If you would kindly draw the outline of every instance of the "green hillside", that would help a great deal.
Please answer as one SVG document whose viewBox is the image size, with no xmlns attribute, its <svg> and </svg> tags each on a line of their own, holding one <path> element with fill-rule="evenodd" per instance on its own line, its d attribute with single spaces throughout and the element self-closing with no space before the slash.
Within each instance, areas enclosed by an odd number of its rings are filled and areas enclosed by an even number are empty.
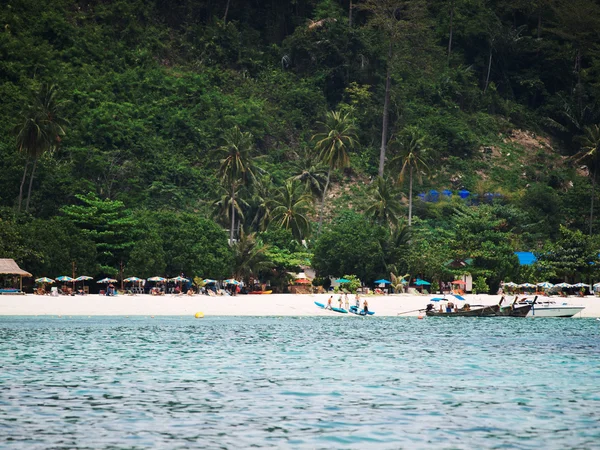
<svg viewBox="0 0 600 450">
<path fill-rule="evenodd" d="M 276 2 L 165 0 L 7 0 L 0 10 L 0 164 L 0 257 L 12 257 L 37 276 L 71 274 L 74 261 L 78 275 L 151 275 L 260 278 L 283 289 L 287 272 L 312 263 L 321 276 L 357 275 L 364 281 L 406 273 L 443 281 L 457 274 L 447 261 L 469 259 L 479 290 L 495 289 L 501 280 L 592 279 L 598 254 L 595 181 L 600 141 L 600 46 L 600 2 L 585 0 L 283 0 Z M 513 251 L 536 251 L 541 259 L 535 266 L 520 268 Z M 454 194 L 436 202 L 419 200 L 418 194 L 447 189 Z M 459 200 L 458 190 L 470 191 L 469 199 Z M 232 234 L 237 244 L 227 245 Z"/>
</svg>

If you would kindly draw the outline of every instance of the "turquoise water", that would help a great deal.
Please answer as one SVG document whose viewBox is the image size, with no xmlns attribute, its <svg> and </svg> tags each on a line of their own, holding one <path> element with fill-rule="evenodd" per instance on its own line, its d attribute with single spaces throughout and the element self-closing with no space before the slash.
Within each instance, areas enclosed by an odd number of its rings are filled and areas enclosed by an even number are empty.
<svg viewBox="0 0 600 450">
<path fill-rule="evenodd" d="M 600 448 L 600 321 L 589 319 L 522 319 L 417 318 L 204 318 L 16 318 L 0 317 L 0 448 L 248 448 L 500 448 L 530 449 Z"/>
</svg>

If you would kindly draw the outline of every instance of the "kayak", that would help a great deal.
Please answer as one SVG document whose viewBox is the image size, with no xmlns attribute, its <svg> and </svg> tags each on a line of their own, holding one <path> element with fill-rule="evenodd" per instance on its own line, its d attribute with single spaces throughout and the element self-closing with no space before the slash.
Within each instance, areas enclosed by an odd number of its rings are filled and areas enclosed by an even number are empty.
<svg viewBox="0 0 600 450">
<path fill-rule="evenodd" d="M 376 313 L 373 311 L 368 311 L 368 313 L 364 313 L 366 312 L 363 309 L 359 310 L 358 309 L 356 306 L 350 306 L 349 311 L 351 313 L 358 315 L 373 315 Z"/>
<path fill-rule="evenodd" d="M 339 313 L 348 313 L 348 311 L 342 308 L 331 307 L 331 311 Z M 320 303 L 315 301 L 314 303 L 320 308 L 322 309 L 326 309 L 324 304 Z"/>
</svg>

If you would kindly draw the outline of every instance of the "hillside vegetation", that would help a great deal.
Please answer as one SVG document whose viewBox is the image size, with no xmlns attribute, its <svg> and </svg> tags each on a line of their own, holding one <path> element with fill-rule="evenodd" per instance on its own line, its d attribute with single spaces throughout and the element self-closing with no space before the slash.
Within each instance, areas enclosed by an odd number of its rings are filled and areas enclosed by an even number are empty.
<svg viewBox="0 0 600 450">
<path fill-rule="evenodd" d="M 288 272 L 312 263 L 321 276 L 357 275 L 363 282 L 406 273 L 443 281 L 466 270 L 475 276 L 479 290 L 494 289 L 501 280 L 588 280 L 594 277 L 598 259 L 596 182 L 600 136 L 600 46 L 600 3 L 588 0 L 286 0 L 271 2 L 186 0 L 7 0 L 0 10 L 0 165 L 0 257 L 12 257 L 37 276 L 71 274 L 74 262 L 79 275 L 151 275 L 260 278 L 283 289 Z M 535 251 L 541 260 L 534 267 L 519 268 L 514 250 Z M 417 194 L 448 189 L 453 195 L 434 202 L 421 200 Z M 473 262 L 460 270 L 447 263 L 460 259 Z M 458 190 L 469 191 L 468 199 L 459 199 Z"/>
</svg>

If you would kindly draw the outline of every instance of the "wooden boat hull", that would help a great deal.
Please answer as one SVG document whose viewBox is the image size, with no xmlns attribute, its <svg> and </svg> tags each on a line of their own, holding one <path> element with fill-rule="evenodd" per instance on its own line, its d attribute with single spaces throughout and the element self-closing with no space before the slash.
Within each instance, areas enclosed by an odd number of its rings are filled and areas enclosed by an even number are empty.
<svg viewBox="0 0 600 450">
<path fill-rule="evenodd" d="M 529 304 L 527 305 L 511 306 L 505 307 L 500 309 L 497 315 L 499 316 L 512 317 L 526 317 L 530 311 L 533 305 Z"/>
<path fill-rule="evenodd" d="M 467 311 L 461 310 L 454 312 L 441 312 L 432 310 L 426 311 L 426 315 L 432 317 L 492 317 L 497 315 L 500 309 L 500 305 L 492 305 L 479 308 L 472 309 Z"/>
<path fill-rule="evenodd" d="M 253 291 L 248 293 L 248 294 L 257 295 L 265 295 L 272 294 L 272 290 L 267 290 L 269 291 Z"/>
</svg>

